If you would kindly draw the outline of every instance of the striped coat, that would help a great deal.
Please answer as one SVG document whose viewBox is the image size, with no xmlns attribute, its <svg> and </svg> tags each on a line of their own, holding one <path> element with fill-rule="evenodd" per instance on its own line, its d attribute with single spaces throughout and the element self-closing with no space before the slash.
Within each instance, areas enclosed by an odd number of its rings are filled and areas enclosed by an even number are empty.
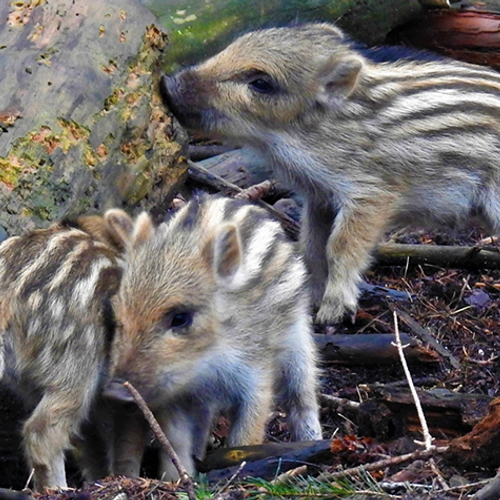
<svg viewBox="0 0 500 500">
<path fill-rule="evenodd" d="M 114 323 L 110 299 L 118 287 L 121 272 L 118 259 L 118 248 L 108 244 L 114 238 L 106 229 L 103 219 L 96 217 L 84 217 L 73 223 L 57 223 L 46 229 L 34 231 L 23 236 L 10 238 L 0 245 L 0 381 L 7 384 L 17 392 L 31 413 L 23 428 L 25 453 L 30 468 L 34 468 L 35 488 L 39 490 L 46 488 L 67 487 L 64 453 L 72 447 L 71 440 L 80 434 L 82 425 L 89 416 L 104 376 L 108 349 L 114 332 Z M 109 473 L 104 456 L 83 456 L 80 464 L 87 480 L 94 480 Z"/>
<path fill-rule="evenodd" d="M 328 24 L 308 24 L 300 27 L 262 30 L 243 35 L 220 53 L 203 63 L 162 79 L 161 89 L 165 102 L 187 128 L 255 149 L 274 169 L 277 174 L 306 199 L 301 237 L 302 251 L 310 272 L 313 301 L 319 308 L 317 319 L 322 322 L 337 321 L 347 312 L 356 310 L 359 283 L 375 246 L 389 227 L 395 224 L 454 225 L 477 215 L 493 233 L 500 232 L 500 76 L 493 70 L 445 59 L 420 57 L 382 62 L 368 60 L 335 26 Z"/>
<path fill-rule="evenodd" d="M 301 440 L 321 438 L 316 399 L 316 367 L 309 312 L 309 299 L 305 286 L 305 267 L 293 244 L 287 240 L 279 224 L 262 209 L 248 203 L 217 197 L 206 197 L 201 202 L 193 201 L 184 207 L 169 221 L 154 229 L 147 214 L 138 217 L 134 230 L 128 236 L 125 270 L 119 291 L 113 302 L 118 326 L 112 349 L 111 371 L 114 378 L 106 391 L 107 396 L 127 401 L 122 382 L 127 379 L 137 388 L 156 415 L 189 473 L 194 471 L 193 455 L 202 459 L 214 417 L 221 411 L 226 411 L 231 421 L 229 445 L 248 445 L 262 442 L 271 405 L 275 401 L 287 412 L 292 438 Z M 136 447 L 138 454 L 134 463 L 130 460 L 114 473 L 139 474 L 141 450 Z M 169 480 L 179 477 L 167 456 L 162 459 L 162 474 Z M 136 436 L 136 443 L 144 442 L 144 437 Z M 130 444 L 132 432 L 126 432 Z"/>
</svg>

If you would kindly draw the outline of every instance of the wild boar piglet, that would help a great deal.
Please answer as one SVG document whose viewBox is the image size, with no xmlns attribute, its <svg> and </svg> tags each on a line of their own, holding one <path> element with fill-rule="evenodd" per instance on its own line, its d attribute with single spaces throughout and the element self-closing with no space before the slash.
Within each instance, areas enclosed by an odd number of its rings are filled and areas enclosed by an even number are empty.
<svg viewBox="0 0 500 500">
<path fill-rule="evenodd" d="M 117 332 L 112 346 L 111 367 L 112 380 L 105 392 L 107 396 L 127 401 L 131 397 L 123 386 L 123 381 L 130 381 L 141 394 L 155 414 L 188 472 L 194 472 L 193 456 L 202 459 L 215 416 L 225 411 L 231 423 L 228 441 L 229 446 L 257 444 L 264 439 L 265 425 L 274 401 L 286 411 L 292 438 L 298 440 L 315 440 L 321 438 L 316 397 L 317 376 L 315 351 L 312 339 L 305 266 L 278 223 L 262 209 L 248 203 L 219 197 L 207 198 L 199 201 L 191 201 L 168 222 L 155 228 L 146 214 L 138 216 L 133 231 L 123 234 L 127 247 L 124 273 L 119 291 L 113 300 L 117 324 Z M 118 473 L 138 475 L 142 454 L 131 457 L 131 432 L 128 436 L 128 461 Z M 161 475 L 168 479 L 177 479 L 178 475 L 167 456 L 161 459 Z M 145 436 L 137 435 L 138 442 L 145 442 Z"/>
<path fill-rule="evenodd" d="M 500 231 L 500 75 L 491 69 L 446 59 L 417 56 L 379 62 L 368 59 L 333 25 L 323 23 L 256 31 L 242 36 L 217 55 L 195 66 L 162 78 L 161 90 L 166 104 L 183 125 L 206 135 L 252 148 L 273 166 L 277 175 L 305 197 L 301 236 L 302 253 L 309 269 L 314 304 L 319 307 L 317 318 L 320 322 L 334 322 L 356 309 L 361 275 L 368 267 L 373 250 L 387 229 L 393 224 L 456 225 L 476 214 L 494 234 Z"/>
<path fill-rule="evenodd" d="M 89 416 L 105 372 L 106 356 L 114 329 L 114 324 L 110 299 L 118 288 L 121 271 L 118 259 L 121 241 L 99 216 L 78 218 L 75 222 L 56 223 L 48 228 L 34 231 L 22 236 L 9 238 L 0 245 L 0 380 L 17 392 L 31 413 L 22 430 L 25 452 L 29 466 L 34 468 L 35 489 L 67 487 L 64 453 L 72 447 L 72 439 L 78 437 L 83 424 Z M 82 459 L 83 475 L 90 480 L 109 474 L 106 452 L 100 449 L 92 456 L 91 444 L 82 443 Z M 119 211 L 121 220 L 132 222 L 125 213 Z"/>
</svg>

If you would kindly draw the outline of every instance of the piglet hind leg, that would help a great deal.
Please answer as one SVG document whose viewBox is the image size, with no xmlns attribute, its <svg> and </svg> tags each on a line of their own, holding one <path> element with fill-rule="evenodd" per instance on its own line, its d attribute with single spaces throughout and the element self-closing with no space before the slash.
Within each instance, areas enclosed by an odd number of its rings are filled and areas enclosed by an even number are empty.
<svg viewBox="0 0 500 500">
<path fill-rule="evenodd" d="M 30 417 L 26 422 L 23 430 L 24 444 L 29 466 L 34 469 L 34 477 L 35 487 L 38 491 L 48 488 L 66 488 L 67 484 L 64 464 L 65 460 L 64 456 L 65 450 L 70 449 L 70 436 L 78 429 L 81 422 L 82 407 L 85 406 L 80 393 L 55 391 L 45 395 L 41 400 Z"/>
<path fill-rule="evenodd" d="M 356 311 L 359 292 L 358 287 L 362 279 L 362 274 L 369 266 L 373 250 L 382 237 L 396 209 L 396 196 L 390 193 L 383 192 L 374 197 L 357 199 L 342 207 L 337 213 L 331 234 L 328 240 L 326 251 L 328 266 L 328 279 L 324 295 L 316 319 L 320 323 L 334 323 L 340 321 L 346 313 Z"/>
<path fill-rule="evenodd" d="M 292 440 L 299 441 L 318 440 L 322 438 L 322 433 L 318 415 L 319 411 L 317 400 L 317 387 L 318 371 L 316 367 L 316 353 L 311 334 L 311 326 L 307 310 L 307 305 L 305 301 L 297 313 L 297 319 L 284 337 L 278 359 L 277 368 L 278 372 L 277 381 L 277 401 L 286 413 Z"/>
</svg>

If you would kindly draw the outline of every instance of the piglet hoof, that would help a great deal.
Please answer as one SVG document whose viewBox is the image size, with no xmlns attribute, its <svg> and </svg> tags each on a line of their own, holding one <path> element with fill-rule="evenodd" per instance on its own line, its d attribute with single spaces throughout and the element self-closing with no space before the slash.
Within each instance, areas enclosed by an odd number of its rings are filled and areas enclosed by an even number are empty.
<svg viewBox="0 0 500 500">
<path fill-rule="evenodd" d="M 341 323 L 345 319 L 349 319 L 354 325 L 356 313 L 354 309 L 349 309 L 342 305 L 337 305 L 323 302 L 321 306 L 316 315 L 315 322 L 316 324 L 327 325 L 332 325 Z"/>
</svg>

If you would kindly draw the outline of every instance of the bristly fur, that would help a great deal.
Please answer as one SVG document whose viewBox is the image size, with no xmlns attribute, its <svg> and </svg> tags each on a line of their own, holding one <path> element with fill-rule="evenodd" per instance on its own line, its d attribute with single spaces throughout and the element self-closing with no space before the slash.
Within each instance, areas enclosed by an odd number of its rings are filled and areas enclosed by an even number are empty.
<svg viewBox="0 0 500 500">
<path fill-rule="evenodd" d="M 105 392 L 107 396 L 128 400 L 121 381 L 128 380 L 137 388 L 156 415 L 182 462 L 191 473 L 194 469 L 193 456 L 202 458 L 214 418 L 221 411 L 226 411 L 232 423 L 229 438 L 229 445 L 257 444 L 263 440 L 266 421 L 274 400 L 286 410 L 293 439 L 317 439 L 321 437 L 316 398 L 316 356 L 312 340 L 305 266 L 281 228 L 264 210 L 251 204 L 220 197 L 209 197 L 188 203 L 170 220 L 154 229 L 148 238 L 135 239 L 134 234 L 143 234 L 141 226 L 131 232 L 127 242 L 126 265 L 119 292 L 113 301 L 118 324 L 111 359 L 112 380 Z M 127 457 L 114 471 L 119 474 L 138 475 L 146 436 L 129 431 L 118 456 Z M 168 457 L 163 457 L 161 474 L 167 479 L 179 478 Z M 148 225 L 142 216 L 135 221 L 138 226 Z"/>
<path fill-rule="evenodd" d="M 115 233 L 107 231 L 104 220 L 100 217 L 79 218 L 75 223 L 64 222 L 18 237 L 11 238 L 0 244 L 0 379 L 10 385 L 21 397 L 31 414 L 23 426 L 24 447 L 29 466 L 34 468 L 35 489 L 67 487 L 63 454 L 71 447 L 70 442 L 79 435 L 82 424 L 89 416 L 105 371 L 110 344 L 114 333 L 114 320 L 109 301 L 118 288 L 121 272 L 118 259 L 121 247 L 111 245 Z M 103 457 L 86 456 L 80 461 L 87 480 L 94 480 L 109 474 L 109 469 L 99 467 L 105 461 Z"/>
<path fill-rule="evenodd" d="M 310 272 L 313 301 L 319 308 L 317 320 L 323 322 L 337 321 L 357 307 L 358 287 L 362 274 L 369 265 L 373 249 L 390 226 L 396 224 L 458 224 L 477 214 L 493 233 L 500 232 L 500 75 L 493 70 L 447 59 L 400 53 L 394 50 L 376 53 L 357 49 L 336 26 L 326 24 L 308 24 L 300 27 L 267 29 L 243 35 L 222 52 L 203 63 L 162 79 L 162 94 L 167 105 L 185 126 L 217 138 L 248 146 L 264 157 L 280 176 L 306 198 L 301 236 L 302 251 Z"/>
</svg>

